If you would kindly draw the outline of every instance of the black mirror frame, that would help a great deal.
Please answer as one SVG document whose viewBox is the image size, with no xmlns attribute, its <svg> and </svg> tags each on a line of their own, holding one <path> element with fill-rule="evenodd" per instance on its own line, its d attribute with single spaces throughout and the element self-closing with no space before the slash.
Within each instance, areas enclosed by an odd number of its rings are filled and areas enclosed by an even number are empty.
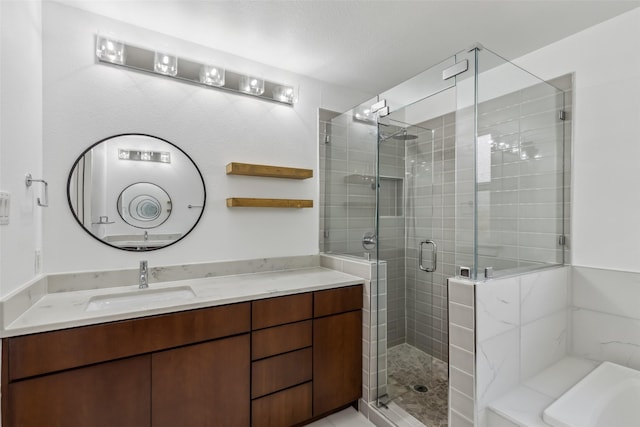
<svg viewBox="0 0 640 427">
<path fill-rule="evenodd" d="M 179 242 L 192 232 L 203 216 L 206 205 L 207 192 L 205 182 L 202 173 L 192 158 L 182 149 L 175 144 L 163 138 L 148 134 L 140 133 L 124 133 L 114 135 L 101 139 L 86 149 L 76 158 L 71 167 L 67 181 L 66 191 L 68 204 L 74 218 L 82 230 L 101 243 L 115 249 L 131 252 L 148 252 L 166 248 Z M 136 248 L 120 247 L 109 243 L 101 239 L 89 231 L 78 218 L 73 207 L 69 190 L 74 170 L 81 158 L 99 144 L 111 139 L 124 136 L 144 136 L 160 140 L 174 147 L 186 156 L 193 165 L 198 174 L 202 183 L 203 193 L 203 201 L 200 214 L 197 218 L 192 227 L 179 238 L 172 242 L 163 246 L 147 248 Z"/>
</svg>

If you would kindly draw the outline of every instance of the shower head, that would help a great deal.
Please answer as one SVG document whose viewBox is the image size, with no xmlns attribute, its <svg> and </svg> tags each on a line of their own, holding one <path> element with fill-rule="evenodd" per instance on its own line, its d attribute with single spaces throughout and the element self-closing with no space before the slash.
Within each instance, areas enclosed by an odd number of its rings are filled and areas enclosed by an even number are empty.
<svg viewBox="0 0 640 427">
<path fill-rule="evenodd" d="M 392 139 L 397 140 L 404 140 L 402 141 L 410 140 L 414 140 L 418 138 L 418 135 L 408 134 L 405 129 L 402 133 L 398 134 L 392 136 Z"/>
<path fill-rule="evenodd" d="M 418 135 L 408 134 L 406 129 L 400 129 L 394 133 L 387 135 L 381 134 L 380 136 L 380 140 L 383 141 L 390 139 L 405 141 L 410 140 L 414 140 L 418 138 Z"/>
</svg>

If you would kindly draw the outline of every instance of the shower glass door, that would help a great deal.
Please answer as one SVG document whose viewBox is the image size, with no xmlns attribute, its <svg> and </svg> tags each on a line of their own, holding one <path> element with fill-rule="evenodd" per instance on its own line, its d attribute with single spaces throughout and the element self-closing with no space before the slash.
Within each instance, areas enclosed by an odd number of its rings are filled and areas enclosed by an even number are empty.
<svg viewBox="0 0 640 427">
<path fill-rule="evenodd" d="M 452 57 L 380 96 L 390 106 L 390 114 L 378 118 L 378 207 L 377 211 L 379 279 L 378 306 L 378 369 L 377 374 L 378 404 L 389 409 L 388 414 L 408 414 L 425 425 L 439 427 L 448 426 L 448 312 L 446 279 L 455 275 L 456 137 L 456 118 L 459 92 L 456 86 L 457 77 L 443 78 L 443 72 L 456 64 L 456 58 Z"/>
<path fill-rule="evenodd" d="M 386 305 L 386 339 L 379 341 L 379 352 L 386 355 L 386 365 L 379 366 L 378 378 L 381 392 L 380 403 L 405 411 L 427 426 L 446 426 L 448 406 L 448 325 L 446 279 L 454 275 L 455 149 L 455 88 L 450 88 L 435 95 L 416 102 L 379 119 L 378 175 L 378 259 L 386 263 L 386 294 L 381 295 Z"/>
</svg>

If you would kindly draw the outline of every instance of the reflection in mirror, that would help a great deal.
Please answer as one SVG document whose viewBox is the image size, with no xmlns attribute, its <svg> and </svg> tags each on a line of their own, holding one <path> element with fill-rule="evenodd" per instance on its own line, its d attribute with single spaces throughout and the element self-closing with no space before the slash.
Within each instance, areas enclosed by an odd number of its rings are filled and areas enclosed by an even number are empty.
<svg viewBox="0 0 640 427">
<path fill-rule="evenodd" d="M 157 227 L 166 221 L 170 216 L 172 209 L 172 204 L 169 194 L 156 184 L 150 183 L 136 183 L 127 187 L 120 193 L 117 203 L 117 209 L 120 216 L 125 222 L 135 227 L 144 228 L 153 228 Z"/>
<path fill-rule="evenodd" d="M 68 183 L 68 198 L 71 209 L 76 219 L 88 233 L 105 244 L 124 250 L 141 251 L 155 250 L 172 244 L 186 236 L 195 226 L 202 215 L 206 198 L 204 181 L 200 172 L 191 158 L 177 146 L 163 139 L 143 134 L 123 134 L 104 139 L 89 147 L 76 161 L 70 173 Z"/>
</svg>

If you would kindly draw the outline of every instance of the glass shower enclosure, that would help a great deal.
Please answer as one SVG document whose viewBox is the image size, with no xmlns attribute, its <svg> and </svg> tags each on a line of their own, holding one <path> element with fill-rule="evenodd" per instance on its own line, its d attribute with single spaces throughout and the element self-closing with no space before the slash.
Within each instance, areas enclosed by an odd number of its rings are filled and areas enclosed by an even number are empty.
<svg viewBox="0 0 640 427">
<path fill-rule="evenodd" d="M 480 45 L 459 53 L 357 107 L 325 121 L 320 145 L 321 177 L 321 252 L 371 259 L 378 271 L 371 283 L 372 335 L 376 341 L 374 401 L 384 412 L 411 416 L 428 427 L 448 425 L 449 351 L 447 279 L 456 275 L 481 280 L 564 263 L 567 239 L 566 150 L 564 142 L 564 93 Z"/>
</svg>

